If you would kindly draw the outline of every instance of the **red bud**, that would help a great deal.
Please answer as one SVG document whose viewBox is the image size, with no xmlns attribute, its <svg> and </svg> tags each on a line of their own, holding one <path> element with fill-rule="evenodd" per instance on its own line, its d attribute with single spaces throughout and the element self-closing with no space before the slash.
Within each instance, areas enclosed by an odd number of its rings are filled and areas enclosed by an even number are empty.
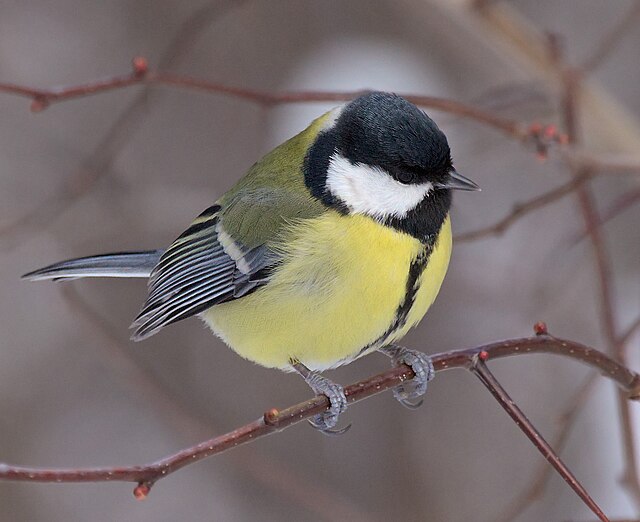
<svg viewBox="0 0 640 522">
<path fill-rule="evenodd" d="M 542 321 L 540 321 L 535 323 L 533 328 L 536 335 L 544 335 L 548 334 L 548 331 L 546 323 Z"/>
<path fill-rule="evenodd" d="M 133 70 L 135 75 L 140 76 L 145 75 L 148 71 L 148 63 L 146 58 L 141 56 L 133 57 L 132 64 Z"/>
<path fill-rule="evenodd" d="M 150 487 L 148 484 L 144 483 L 139 483 L 134 489 L 133 494 L 136 499 L 137 500 L 141 501 L 146 499 L 150 491 Z"/>
</svg>

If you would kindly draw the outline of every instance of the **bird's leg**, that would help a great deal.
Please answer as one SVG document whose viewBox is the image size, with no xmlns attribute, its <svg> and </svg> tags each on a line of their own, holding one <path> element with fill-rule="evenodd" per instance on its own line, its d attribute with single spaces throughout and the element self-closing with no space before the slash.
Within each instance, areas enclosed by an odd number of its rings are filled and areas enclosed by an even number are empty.
<svg viewBox="0 0 640 522">
<path fill-rule="evenodd" d="M 342 386 L 324 377 L 320 374 L 311 370 L 299 361 L 291 361 L 292 368 L 300 375 L 316 394 L 320 395 L 324 395 L 329 399 L 330 405 L 329 410 L 315 416 L 308 421 L 313 427 L 328 435 L 339 435 L 345 433 L 351 426 L 350 424 L 343 428 L 338 429 L 334 429 L 337 424 L 340 414 L 344 412 L 347 406 L 347 400 Z"/>
<path fill-rule="evenodd" d="M 414 409 L 420 406 L 423 401 L 421 398 L 426 392 L 428 382 L 434 377 L 435 373 L 431 358 L 425 353 L 396 345 L 388 345 L 377 350 L 391 358 L 394 366 L 405 364 L 409 366 L 413 369 L 415 375 L 413 379 L 402 384 L 394 388 L 394 396 L 399 402 L 410 409 Z M 416 399 L 421 399 L 416 402 L 411 402 Z"/>
</svg>

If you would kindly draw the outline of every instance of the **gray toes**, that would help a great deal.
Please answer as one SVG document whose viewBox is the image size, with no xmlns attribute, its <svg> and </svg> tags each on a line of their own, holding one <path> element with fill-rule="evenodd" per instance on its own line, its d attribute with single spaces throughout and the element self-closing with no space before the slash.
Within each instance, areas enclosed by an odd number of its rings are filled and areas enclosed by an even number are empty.
<svg viewBox="0 0 640 522">
<path fill-rule="evenodd" d="M 339 429 L 335 429 L 340 416 L 347 409 L 347 399 L 342 386 L 328 379 L 317 373 L 311 372 L 305 379 L 314 392 L 319 395 L 325 395 L 329 400 L 330 406 L 327 411 L 313 417 L 309 422 L 315 428 L 328 435 L 339 435 L 347 432 L 351 425 Z"/>
<path fill-rule="evenodd" d="M 411 402 L 421 397 L 426 393 L 428 382 L 433 379 L 435 372 L 431 358 L 426 354 L 420 351 L 412 350 L 399 346 L 392 345 L 381 349 L 382 352 L 391 357 L 393 363 L 397 366 L 403 364 L 410 366 L 414 372 L 414 378 L 394 388 L 394 396 L 399 402 L 408 408 L 413 409 L 417 408 L 422 404 L 421 400 L 417 402 Z"/>
</svg>

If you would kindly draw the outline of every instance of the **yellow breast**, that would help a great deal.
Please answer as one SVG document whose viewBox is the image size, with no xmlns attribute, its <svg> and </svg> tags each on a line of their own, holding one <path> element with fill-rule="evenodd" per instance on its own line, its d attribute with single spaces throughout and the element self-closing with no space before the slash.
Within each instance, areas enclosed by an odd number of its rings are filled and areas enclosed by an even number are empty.
<svg viewBox="0 0 640 522">
<path fill-rule="evenodd" d="M 376 342 L 393 324 L 398 309 L 407 294 L 407 282 L 410 264 L 424 251 L 424 246 L 415 238 L 382 225 L 368 217 L 356 215 L 346 216 L 330 211 L 319 217 L 292 225 L 281 249 L 283 261 L 266 286 L 243 298 L 214 306 L 202 316 L 215 332 L 240 355 L 264 366 L 288 369 L 290 360 L 295 358 L 313 370 L 322 370 L 348 362 L 361 354 L 363 348 Z M 421 319 L 437 295 L 448 265 L 451 249 L 451 228 L 447 217 L 425 269 L 418 279 L 418 288 L 405 322 L 387 337 L 387 341 L 398 340 Z"/>
</svg>

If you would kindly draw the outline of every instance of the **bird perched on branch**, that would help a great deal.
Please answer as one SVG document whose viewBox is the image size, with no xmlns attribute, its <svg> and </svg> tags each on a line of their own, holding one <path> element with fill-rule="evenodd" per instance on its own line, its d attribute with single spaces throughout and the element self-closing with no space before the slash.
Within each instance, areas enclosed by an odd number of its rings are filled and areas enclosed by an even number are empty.
<svg viewBox="0 0 640 522">
<path fill-rule="evenodd" d="M 240 355 L 259 364 L 300 374 L 316 393 L 328 396 L 331 408 L 313 419 L 312 424 L 323 432 L 334 433 L 337 420 L 348 404 L 342 387 L 319 374 L 377 350 L 391 357 L 394 364 L 406 363 L 413 368 L 416 377 L 395 389 L 395 396 L 406 405 L 423 395 L 434 371 L 428 355 L 395 345 L 419 321 L 436 298 L 448 266 L 452 241 L 449 213 L 452 189 L 477 190 L 477 185 L 454 170 L 446 137 L 424 112 L 397 95 L 372 91 L 317 118 L 309 127 L 273 150 L 251 167 L 245 177 L 203 213 L 165 250 L 107 254 L 64 261 L 24 275 L 32 280 L 90 277 L 148 277 L 148 299 L 133 324 L 133 340 L 144 340 L 169 324 L 198 314 L 222 340 Z"/>
</svg>

